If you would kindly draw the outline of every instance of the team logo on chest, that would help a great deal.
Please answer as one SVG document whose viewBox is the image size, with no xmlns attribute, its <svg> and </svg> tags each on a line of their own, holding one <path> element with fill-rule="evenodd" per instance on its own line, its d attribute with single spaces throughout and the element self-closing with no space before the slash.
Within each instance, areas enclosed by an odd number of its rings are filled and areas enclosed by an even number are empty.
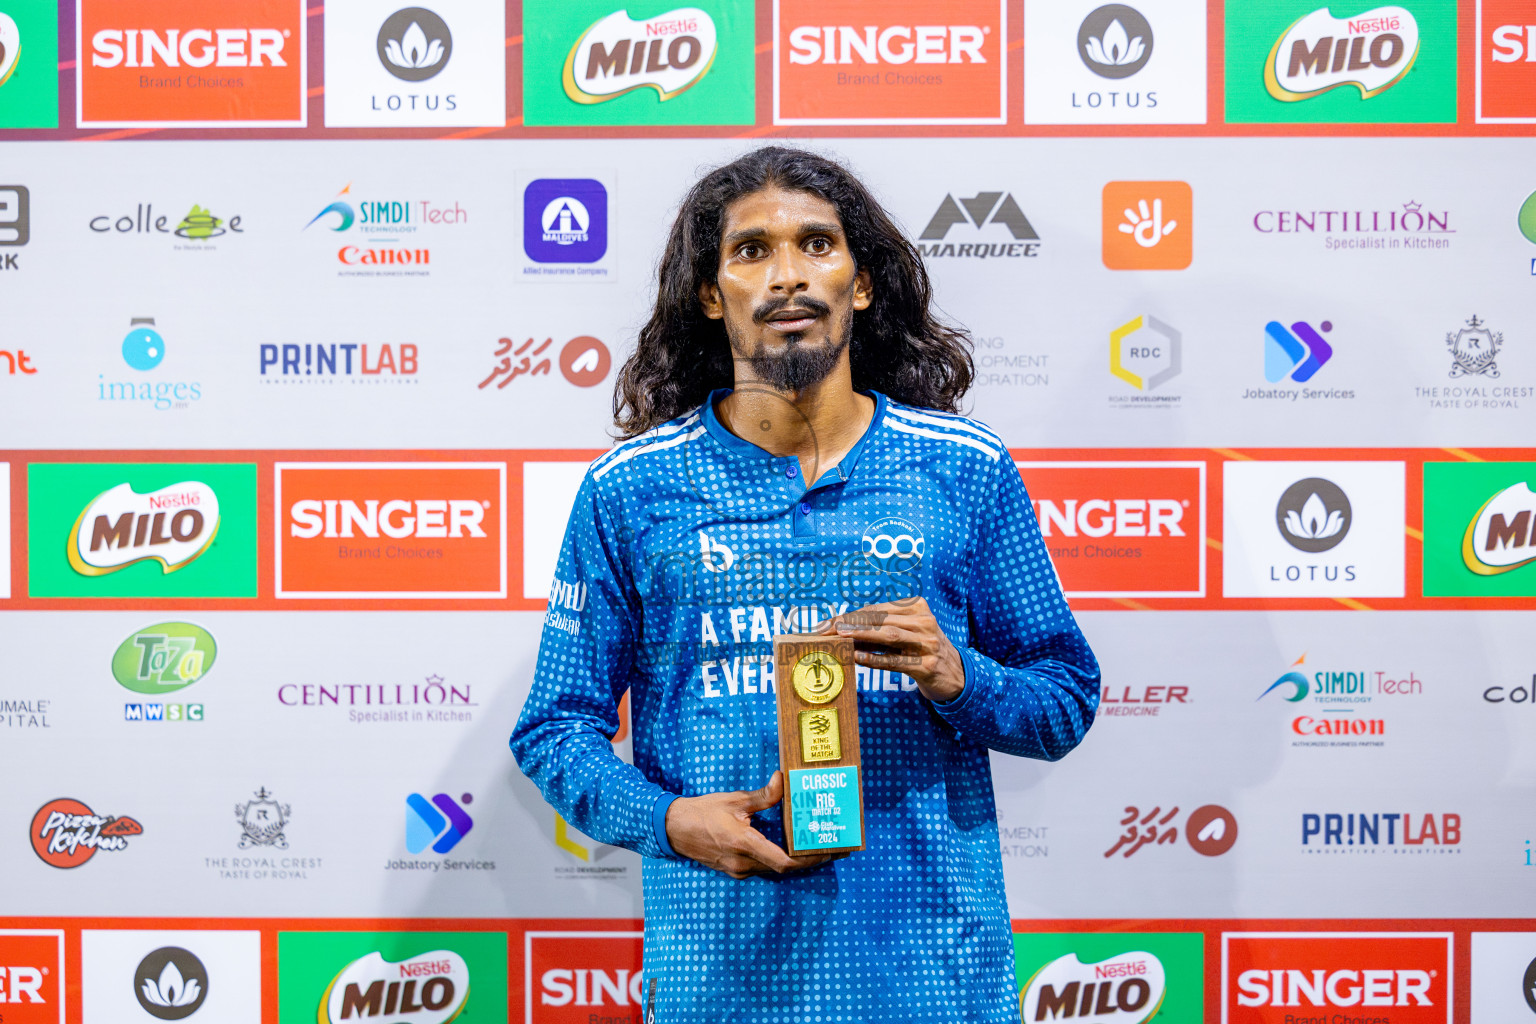
<svg viewBox="0 0 1536 1024">
<path fill-rule="evenodd" d="M 906 573 L 920 565 L 924 555 L 925 539 L 921 529 L 909 520 L 894 516 L 887 516 L 871 523 L 864 529 L 861 539 L 861 550 L 865 558 L 874 568 L 887 573 Z"/>
</svg>

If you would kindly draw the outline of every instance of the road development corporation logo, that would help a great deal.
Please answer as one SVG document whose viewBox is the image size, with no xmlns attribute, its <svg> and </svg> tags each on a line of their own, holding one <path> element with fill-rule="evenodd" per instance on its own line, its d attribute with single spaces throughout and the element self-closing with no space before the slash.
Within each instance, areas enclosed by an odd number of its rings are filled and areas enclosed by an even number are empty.
<svg viewBox="0 0 1536 1024">
<path fill-rule="evenodd" d="M 786 125 L 916 124 L 1006 124 L 1006 4 L 993 0 L 947 0 L 941 5 L 908 4 L 871 7 L 860 0 L 774 0 L 774 123 Z"/>
<path fill-rule="evenodd" d="M 1192 188 L 1183 181 L 1140 182 L 1118 181 L 1105 184 L 1102 194 L 1102 261 L 1107 268 L 1114 270 L 1175 270 L 1187 268 L 1192 261 L 1193 213 Z"/>
<path fill-rule="evenodd" d="M 504 932 L 304 932 L 279 932 L 278 955 L 281 968 L 278 985 L 279 1017 L 286 1021 L 317 1021 L 321 1024 L 444 1024 L 459 1018 L 492 1024 L 507 1024 L 507 946 Z"/>
<path fill-rule="evenodd" d="M 1536 489 L 1536 463 L 1425 463 L 1424 474 L 1424 592 L 1426 596 L 1517 597 L 1536 596 Z"/>
<path fill-rule="evenodd" d="M 1205 462 L 1033 462 L 1017 464 L 1031 498 L 1040 529 L 1065 592 L 1071 597 L 1199 597 L 1205 594 Z"/>
<path fill-rule="evenodd" d="M 1475 32 L 1476 36 L 1476 120 L 1480 123 L 1536 123 L 1536 24 L 1532 24 L 1531 9 L 1524 0 L 1476 0 Z"/>
<path fill-rule="evenodd" d="M 427 463 L 423 462 L 277 463 L 274 469 L 276 598 L 498 598 L 506 596 L 506 467 L 504 463 Z"/>
<path fill-rule="evenodd" d="M 1069 1020 L 1108 1024 L 1142 1024 L 1149 1021 L 1194 1021 L 1203 1019 L 1203 937 L 1198 933 L 1147 933 L 1131 934 L 1102 933 L 1094 934 L 1044 933 L 1014 935 L 1015 966 L 1020 992 L 1020 1019 L 1023 1024 Z"/>
<path fill-rule="evenodd" d="M 1140 392 L 1156 391 L 1182 372 L 1182 332 L 1152 315 L 1140 315 L 1113 329 L 1109 335 L 1109 368 L 1112 375 Z M 1116 395 L 1111 398 L 1111 404 L 1125 408 L 1141 407 L 1150 408 L 1175 406 L 1181 396 L 1164 394 L 1154 397 Z"/>
<path fill-rule="evenodd" d="M 304 3 L 268 0 L 235 0 L 218 5 L 216 10 L 187 0 L 137 0 L 130 4 L 104 0 L 77 0 L 77 123 L 82 127 L 240 127 L 301 126 L 305 125 L 306 11 Z"/>
<path fill-rule="evenodd" d="M 1395 1024 L 1449 1024 L 1452 1020 L 1452 937 L 1451 933 L 1406 932 L 1226 932 L 1222 934 L 1222 1024 L 1282 1024 L 1288 1018 L 1381 1017 Z"/>
<path fill-rule="evenodd" d="M 63 932 L 56 930 L 0 929 L 0 1003 L 6 1019 L 5 1024 L 65 1024 Z"/>
<path fill-rule="evenodd" d="M 588 1024 L 592 1017 L 607 1017 L 639 1023 L 643 1013 L 654 1016 L 654 982 L 646 993 L 642 973 L 642 932 L 616 931 L 529 931 L 524 933 L 524 1004 L 522 1020 L 530 1024 Z"/>
<path fill-rule="evenodd" d="M 45 803 L 34 813 L 29 831 L 32 846 L 37 856 L 52 867 L 67 869 L 78 867 L 88 861 L 98 852 L 120 852 L 128 848 L 129 838 L 143 833 L 143 826 L 130 816 L 98 816 L 85 804 L 73 798 L 58 798 Z"/>
</svg>

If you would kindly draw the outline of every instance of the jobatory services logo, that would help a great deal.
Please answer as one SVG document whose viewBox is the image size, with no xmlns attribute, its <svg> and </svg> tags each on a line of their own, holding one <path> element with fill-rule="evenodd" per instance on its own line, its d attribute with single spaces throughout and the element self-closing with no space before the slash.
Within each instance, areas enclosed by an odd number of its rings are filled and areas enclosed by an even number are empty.
<svg viewBox="0 0 1536 1024">
<path fill-rule="evenodd" d="M 528 261 L 522 268 L 524 275 L 602 277 L 611 273 L 605 257 L 608 250 L 609 193 L 602 181 L 591 178 L 541 178 L 530 181 L 524 190 L 523 213 L 523 251 Z"/>
<path fill-rule="evenodd" d="M 1195 853 L 1208 857 L 1220 856 L 1232 848 L 1238 837 L 1238 826 L 1235 816 L 1225 808 L 1214 804 L 1198 806 L 1184 818 L 1178 805 L 1166 809 L 1161 804 L 1147 810 L 1135 805 L 1125 806 L 1118 823 L 1125 830 L 1103 854 L 1106 859 L 1118 854 L 1122 858 L 1130 858 L 1147 846 L 1179 845 L 1181 826 L 1184 840 Z"/>
<path fill-rule="evenodd" d="M 1536 596 L 1536 494 L 1530 485 L 1536 481 L 1536 462 L 1498 462 L 1459 463 L 1427 462 L 1424 467 L 1424 592 L 1426 596 L 1501 597 Z"/>
<path fill-rule="evenodd" d="M 505 8 L 466 0 L 430 0 L 426 6 L 387 5 L 369 0 L 340 0 L 325 6 L 326 124 L 336 126 L 392 128 L 425 127 L 502 127 L 505 123 Z"/>
<path fill-rule="evenodd" d="M 1449 1024 L 1452 1020 L 1452 933 L 1404 932 L 1223 932 L 1222 937 L 1222 1020 L 1228 1024 L 1277 1024 L 1320 1015 L 1331 1020 L 1334 1015 L 1388 1017 L 1392 1024 Z"/>
<path fill-rule="evenodd" d="M 508 1024 L 507 979 L 507 938 L 505 932 L 334 932 L 308 931 L 278 933 L 278 1019 L 326 1024 L 445 1024 L 456 1019 L 494 1024 Z"/>
<path fill-rule="evenodd" d="M 1146 933 L 1128 934 L 1089 934 L 1055 933 L 1017 934 L 1013 935 L 1015 968 L 1020 994 L 1020 1019 L 1023 1024 L 1062 1020 L 1087 1021 L 1097 1024 L 1137 1024 L 1203 1020 L 1203 936 L 1199 933 Z"/>
<path fill-rule="evenodd" d="M 1114 393 L 1109 399 L 1111 407 L 1124 409 L 1171 408 L 1180 404 L 1182 395 L 1163 393 L 1149 396 L 1182 372 L 1182 331 L 1149 314 L 1142 314 L 1116 327 L 1109 333 L 1109 369 L 1111 374 L 1141 394 Z"/>
<path fill-rule="evenodd" d="M 1200 597 L 1205 595 L 1205 462 L 1029 462 L 1017 464 L 1033 503 L 1037 520 L 1065 592 L 1071 597 Z"/>
<path fill-rule="evenodd" d="M 105 1021 L 144 1024 L 160 1021 L 217 1022 L 221 1024 L 258 1024 L 261 1016 L 261 933 L 257 931 L 217 930 L 146 930 L 112 928 L 81 930 L 81 994 L 87 1022 Z"/>
<path fill-rule="evenodd" d="M 1322 320 L 1316 328 L 1306 321 L 1296 321 L 1289 328 L 1277 321 L 1271 321 L 1265 326 L 1264 349 L 1264 368 L 1265 378 L 1271 385 L 1288 379 L 1297 383 L 1307 383 L 1334 355 L 1333 347 L 1323 337 L 1334 329 L 1331 321 Z"/>
<path fill-rule="evenodd" d="M 525 1001 L 522 1020 L 530 1024 L 587 1024 L 593 1015 L 640 1023 L 647 1004 L 655 1008 L 654 982 L 647 993 L 642 976 L 642 932 L 613 930 L 609 931 L 529 931 L 524 933 Z"/>
<path fill-rule="evenodd" d="M 784 125 L 927 124 L 1006 124 L 1006 4 L 993 0 L 951 0 L 936 6 L 926 0 L 892 0 L 875 8 L 855 0 L 774 0 L 774 123 Z"/>
<path fill-rule="evenodd" d="M 124 364 L 137 373 L 124 375 L 119 371 L 111 380 L 106 373 L 99 373 L 95 397 L 98 402 L 130 403 L 158 412 L 187 410 L 204 398 L 201 381 L 166 380 L 162 376 L 147 377 L 139 376 L 159 369 L 167 354 L 167 345 L 153 317 L 136 317 L 131 319 L 129 330 L 123 339 L 119 350 Z"/>
<path fill-rule="evenodd" d="M 1223 463 L 1224 516 L 1223 591 L 1227 597 L 1402 597 L 1405 590 L 1406 467 L 1400 462 L 1273 462 L 1233 460 Z"/>
<path fill-rule="evenodd" d="M 4 10 L 0 10 L 0 128 L 56 128 L 58 124 L 58 23 L 59 5 L 51 0 L 7 0 Z"/>
<path fill-rule="evenodd" d="M 42 805 L 33 815 L 29 830 L 32 847 L 39 858 L 52 867 L 67 869 L 78 867 L 88 861 L 98 852 L 121 852 L 128 848 L 129 838 L 143 833 L 143 826 L 132 817 L 96 815 L 84 802 L 71 798 L 57 798 Z"/>
<path fill-rule="evenodd" d="M 133 692 L 154 697 L 175 693 L 200 681 L 212 668 L 216 655 L 215 639 L 203 628 L 190 623 L 168 622 L 140 629 L 124 640 L 114 653 L 111 664 L 112 675 L 120 685 Z M 203 721 L 205 706 L 201 703 L 167 703 L 155 702 L 130 702 L 125 704 L 125 721 Z"/>
<path fill-rule="evenodd" d="M 63 932 L 62 930 L 0 929 L 0 1006 L 4 1007 L 7 1024 L 65 1024 Z"/>
<path fill-rule="evenodd" d="M 359 463 L 279 462 L 275 468 L 275 534 L 276 595 L 279 599 L 420 598 L 425 599 L 504 598 L 507 591 L 506 465 L 500 463 L 363 462 Z"/>
<path fill-rule="evenodd" d="M 973 196 L 957 200 L 953 194 L 946 194 L 919 237 L 918 250 L 928 259 L 952 257 L 981 259 L 1037 257 L 1040 253 L 1040 237 L 1011 193 L 999 191 L 982 191 Z M 961 230 L 951 239 L 951 231 L 957 228 Z"/>
<path fill-rule="evenodd" d="M 1102 262 L 1110 270 L 1179 270 L 1189 267 L 1193 253 L 1193 196 L 1191 187 L 1183 181 L 1115 181 L 1105 185 L 1102 194 Z"/>
<path fill-rule="evenodd" d="M 1408 4 L 1365 7 L 1360 3 L 1320 7 L 1315 0 L 1281 0 L 1271 3 L 1235 6 L 1226 12 L 1226 116 L 1233 123 L 1304 122 L 1446 123 L 1455 121 L 1457 44 L 1455 0 L 1413 0 Z"/>
<path fill-rule="evenodd" d="M 1536 28 L 1529 3 L 1524 0 L 1475 0 L 1476 65 L 1475 114 L 1478 123 L 1536 123 Z"/>
<path fill-rule="evenodd" d="M 35 597 L 256 597 L 255 465 L 235 463 L 35 463 L 28 467 L 28 507 L 29 595 Z"/>
<path fill-rule="evenodd" d="M 216 12 L 192 0 L 76 0 L 77 37 L 76 114 L 80 127 L 302 127 L 306 122 L 306 6 L 293 0 L 236 0 L 219 5 Z"/>
<path fill-rule="evenodd" d="M 526 122 L 531 125 L 743 125 L 753 123 L 755 112 L 755 4 L 750 0 L 700 0 L 694 5 L 673 7 L 664 2 L 620 4 L 612 0 L 570 0 L 566 3 L 533 5 L 524 12 L 523 85 Z"/>
<path fill-rule="evenodd" d="M 328 231 L 343 238 L 328 240 L 338 244 L 335 253 L 338 277 L 368 278 L 427 277 L 432 274 L 433 242 L 442 237 L 442 230 L 468 224 L 468 212 L 455 200 L 413 200 L 396 195 L 388 198 L 359 198 L 350 181 L 304 225 L 303 231 L 326 240 Z"/>
<path fill-rule="evenodd" d="M 465 808 L 474 801 L 471 793 L 463 793 L 457 799 L 445 793 L 438 793 L 430 799 L 417 792 L 406 797 L 405 839 L 408 852 L 415 856 L 430 849 L 433 853 L 446 854 L 452 851 L 473 828 L 474 822 Z"/>
</svg>

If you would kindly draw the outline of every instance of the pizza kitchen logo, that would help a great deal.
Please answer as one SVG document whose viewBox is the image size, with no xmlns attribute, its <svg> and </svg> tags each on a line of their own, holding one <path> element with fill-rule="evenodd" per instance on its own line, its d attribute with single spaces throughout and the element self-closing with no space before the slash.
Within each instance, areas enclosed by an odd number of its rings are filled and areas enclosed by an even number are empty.
<svg viewBox="0 0 1536 1024">
<path fill-rule="evenodd" d="M 137 493 L 129 483 L 120 484 L 97 496 L 85 507 L 71 529 L 68 551 L 69 564 L 81 575 L 102 576 L 143 561 L 158 561 L 165 575 L 182 569 L 206 552 L 215 539 L 220 524 L 218 496 L 209 485 L 196 481 L 183 481 L 146 494 Z"/>
<path fill-rule="evenodd" d="M 1419 52 L 1420 32 L 1413 14 L 1401 6 L 1382 6 L 1348 18 L 1334 17 L 1327 6 L 1311 12 L 1288 27 L 1276 41 L 1265 64 L 1265 88 L 1274 99 L 1289 103 L 1305 100 L 1337 88 L 1355 86 L 1362 100 L 1376 96 L 1402 80 L 1413 66 Z"/>
<path fill-rule="evenodd" d="M 89 860 L 98 852 L 120 852 L 127 849 L 129 837 L 143 834 L 143 826 L 132 817 L 96 815 L 84 802 L 70 798 L 57 798 L 46 803 L 36 811 L 31 822 L 30 833 L 31 844 L 38 857 L 50 866 L 62 869 L 76 868 Z"/>
<path fill-rule="evenodd" d="M 565 61 L 562 73 L 563 90 L 570 100 L 585 105 L 603 103 L 639 89 L 652 88 L 662 103 L 675 97 L 699 83 L 710 70 L 717 54 L 717 27 L 709 14 L 697 7 L 679 8 L 646 20 L 633 20 L 625 10 L 615 11 L 594 23 L 577 38 Z"/>
</svg>

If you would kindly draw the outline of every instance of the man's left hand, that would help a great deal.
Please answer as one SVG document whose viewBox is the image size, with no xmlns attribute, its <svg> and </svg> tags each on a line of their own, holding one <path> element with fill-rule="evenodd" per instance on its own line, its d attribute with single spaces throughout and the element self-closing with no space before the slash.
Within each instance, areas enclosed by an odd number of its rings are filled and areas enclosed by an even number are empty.
<svg viewBox="0 0 1536 1024">
<path fill-rule="evenodd" d="M 855 660 L 857 664 L 899 672 L 912 678 L 924 696 L 935 703 L 947 703 L 957 698 L 965 687 L 964 668 L 959 653 L 940 629 L 925 599 L 920 596 L 898 601 L 873 604 L 834 617 L 818 626 L 817 633 L 852 637 L 856 641 Z"/>
</svg>

